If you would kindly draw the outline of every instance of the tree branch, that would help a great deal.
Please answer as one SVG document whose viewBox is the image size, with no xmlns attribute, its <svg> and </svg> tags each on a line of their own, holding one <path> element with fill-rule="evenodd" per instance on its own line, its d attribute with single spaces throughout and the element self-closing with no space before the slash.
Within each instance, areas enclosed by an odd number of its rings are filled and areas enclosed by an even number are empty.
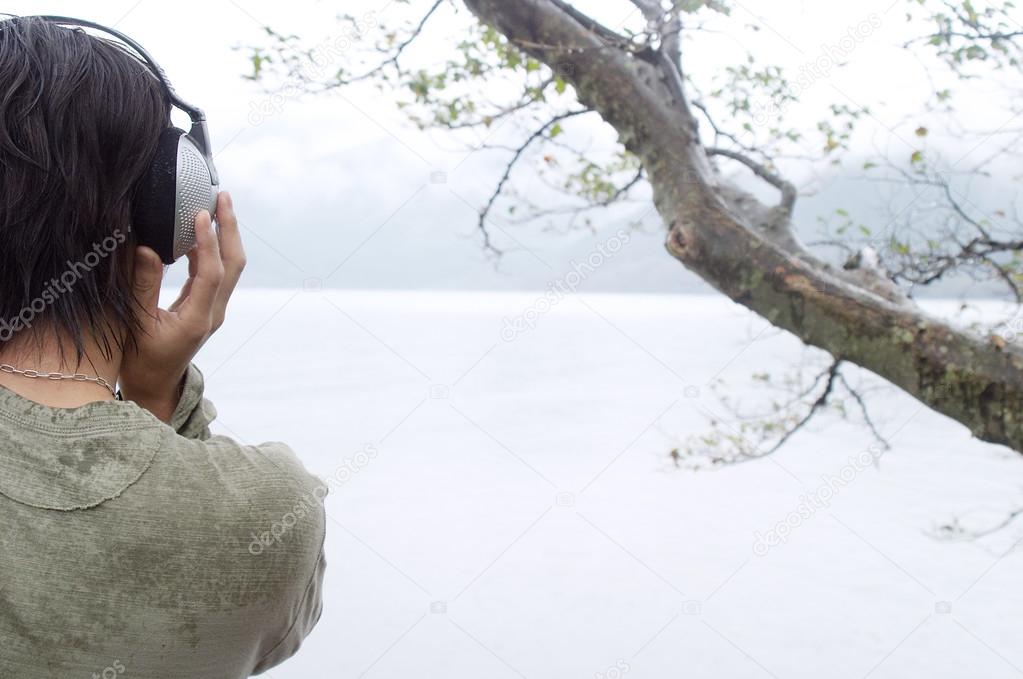
<svg viewBox="0 0 1023 679">
<path fill-rule="evenodd" d="M 379 74 L 389 66 L 393 65 L 397 69 L 399 68 L 398 61 L 404 52 L 418 37 L 431 17 L 445 0 L 435 0 L 434 4 L 429 9 L 409 36 L 396 47 L 389 58 L 370 70 L 352 78 L 338 79 L 337 85 L 345 85 L 371 78 Z"/>
<path fill-rule="evenodd" d="M 811 405 L 807 413 L 792 427 L 768 450 L 763 454 L 764 456 L 772 454 L 784 446 L 786 442 L 800 430 L 822 409 L 827 405 L 832 394 L 836 381 L 839 376 L 838 371 L 841 365 L 842 360 L 835 360 L 814 382 L 815 386 L 825 374 L 827 378 L 823 391 Z"/>
<path fill-rule="evenodd" d="M 978 438 L 1023 449 L 1023 349 L 997 344 L 934 318 L 905 300 L 889 299 L 864 284 L 863 272 L 838 271 L 796 243 L 780 243 L 759 229 L 752 216 L 767 209 L 746 193 L 728 189 L 714 173 L 700 140 L 677 68 L 660 59 L 652 63 L 624 49 L 604 49 L 592 21 L 560 0 L 463 0 L 473 13 L 505 34 L 534 57 L 549 64 L 560 64 L 583 105 L 596 111 L 618 131 L 621 143 L 641 159 L 654 190 L 655 205 L 668 228 L 667 249 L 680 261 L 729 297 L 811 344 L 883 376 L 934 409 L 964 423 Z"/>
<path fill-rule="evenodd" d="M 708 147 L 706 151 L 708 155 L 718 155 L 735 160 L 745 165 L 758 176 L 776 188 L 781 192 L 781 199 L 779 206 L 784 212 L 787 217 L 791 217 L 797 195 L 796 187 L 791 183 L 772 171 L 766 166 L 739 152 L 717 147 Z"/>
<path fill-rule="evenodd" d="M 486 221 L 495 203 L 509 180 L 512 171 L 528 147 L 554 125 L 563 120 L 586 113 L 590 112 L 587 108 L 568 112 L 555 116 L 535 131 L 518 147 L 514 150 L 513 155 L 507 164 L 501 178 L 485 205 L 480 211 L 478 226 L 483 235 L 485 247 L 494 252 L 499 252 L 491 243 L 489 233 L 486 227 Z"/>
</svg>

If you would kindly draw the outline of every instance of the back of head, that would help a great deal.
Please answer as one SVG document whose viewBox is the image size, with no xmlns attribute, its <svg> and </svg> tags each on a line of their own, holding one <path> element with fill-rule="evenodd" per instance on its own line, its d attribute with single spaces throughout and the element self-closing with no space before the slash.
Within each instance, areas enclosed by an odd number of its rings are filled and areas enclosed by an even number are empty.
<svg viewBox="0 0 1023 679">
<path fill-rule="evenodd" d="M 25 337 L 53 336 L 73 346 L 79 362 L 87 339 L 96 338 L 105 355 L 124 341 L 130 344 L 138 327 L 131 282 L 135 238 L 131 232 L 132 201 L 156 149 L 161 132 L 170 125 L 170 107 L 165 90 L 146 65 L 117 43 L 38 18 L 14 18 L 0 21 L 0 353 Z"/>
</svg>

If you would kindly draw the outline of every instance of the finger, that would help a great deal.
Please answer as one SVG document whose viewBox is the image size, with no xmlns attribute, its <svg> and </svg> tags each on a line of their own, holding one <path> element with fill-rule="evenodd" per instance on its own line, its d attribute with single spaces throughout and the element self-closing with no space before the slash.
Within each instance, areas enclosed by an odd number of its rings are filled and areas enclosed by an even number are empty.
<svg viewBox="0 0 1023 679">
<path fill-rule="evenodd" d="M 192 286 L 193 278 L 189 277 L 183 285 L 181 290 L 177 298 L 168 308 L 169 311 L 176 312 L 178 311 L 180 307 L 188 297 Z"/>
<path fill-rule="evenodd" d="M 176 300 L 167 310 L 177 311 L 187 298 L 190 291 L 192 282 L 196 274 L 197 270 L 199 254 L 198 253 L 198 248 L 192 247 L 186 254 L 188 262 L 189 277 L 186 281 Z"/>
<path fill-rule="evenodd" d="M 188 297 L 182 303 L 179 310 L 179 316 L 194 328 L 208 332 L 211 321 L 215 300 L 224 275 L 224 267 L 221 259 L 218 240 L 213 229 L 209 212 L 204 210 L 199 213 L 196 219 L 195 271 Z"/>
<path fill-rule="evenodd" d="M 193 247 L 185 254 L 188 261 L 189 276 L 176 299 L 168 308 L 169 311 L 176 312 L 187 298 L 190 292 L 192 283 L 197 271 L 198 257 L 198 248 Z"/>
<path fill-rule="evenodd" d="M 150 248 L 144 246 L 136 247 L 133 276 L 133 292 L 137 303 L 146 317 L 155 318 L 159 307 L 159 297 L 163 273 L 163 264 L 158 254 Z"/>
<path fill-rule="evenodd" d="M 219 289 L 214 307 L 214 328 L 219 327 L 226 315 L 226 308 L 244 269 L 246 262 L 246 257 L 234 208 L 232 198 L 229 192 L 224 191 L 218 196 L 217 219 L 219 227 L 219 240 L 221 256 L 224 266 L 224 278 Z"/>
<path fill-rule="evenodd" d="M 195 244 L 192 246 L 185 255 L 188 261 L 188 275 L 190 279 L 195 277 L 197 270 L 199 251 Z M 197 215 L 196 228 L 198 228 L 198 217 Z"/>
<path fill-rule="evenodd" d="M 231 273 L 231 269 L 241 270 L 245 263 L 245 255 L 236 214 L 233 205 L 233 200 L 229 192 L 223 191 L 218 195 L 217 210 L 217 223 L 219 227 L 219 242 L 222 259 L 225 265 L 225 274 Z"/>
<path fill-rule="evenodd" d="M 188 270 L 189 278 L 194 277 L 197 269 L 198 255 L 197 249 L 193 246 L 186 255 L 188 260 Z"/>
</svg>

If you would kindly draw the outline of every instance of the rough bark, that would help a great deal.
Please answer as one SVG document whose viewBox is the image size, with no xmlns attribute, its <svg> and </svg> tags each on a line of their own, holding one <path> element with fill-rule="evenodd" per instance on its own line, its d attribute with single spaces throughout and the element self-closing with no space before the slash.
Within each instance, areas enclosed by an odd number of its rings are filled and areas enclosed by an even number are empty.
<svg viewBox="0 0 1023 679">
<path fill-rule="evenodd" d="M 926 405 L 966 425 L 977 438 L 1023 451 L 1023 350 L 991 341 L 932 317 L 903 297 L 887 279 L 870 271 L 846 271 L 830 266 L 805 249 L 792 234 L 792 191 L 779 179 L 784 198 L 777 206 L 765 206 L 751 196 L 723 182 L 711 164 L 698 136 L 698 126 L 685 95 L 678 59 L 660 50 L 635 54 L 621 46 L 613 33 L 560 0 L 463 0 L 470 10 L 528 53 L 547 64 L 573 85 L 582 104 L 598 112 L 618 132 L 621 143 L 640 158 L 653 186 L 655 203 L 668 230 L 667 251 L 721 292 L 808 343 L 872 371 L 905 390 Z"/>
</svg>

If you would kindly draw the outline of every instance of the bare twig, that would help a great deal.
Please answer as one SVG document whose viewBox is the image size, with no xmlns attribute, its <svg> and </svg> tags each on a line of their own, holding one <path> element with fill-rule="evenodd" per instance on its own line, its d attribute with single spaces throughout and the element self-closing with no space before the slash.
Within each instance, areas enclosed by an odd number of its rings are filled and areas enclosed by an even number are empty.
<svg viewBox="0 0 1023 679">
<path fill-rule="evenodd" d="M 836 359 L 825 371 L 821 373 L 815 381 L 815 385 L 826 375 L 827 380 L 823 391 L 812 404 L 805 416 L 792 427 L 768 450 L 756 457 L 762 457 L 772 454 L 778 450 L 794 435 L 813 419 L 817 412 L 826 406 L 832 394 L 836 381 L 839 376 L 839 369 L 842 363 L 841 359 Z"/>
<path fill-rule="evenodd" d="M 590 112 L 589 109 L 579 109 L 560 114 L 552 118 L 530 135 L 514 152 L 512 157 L 506 165 L 505 169 L 495 189 L 489 198 L 485 206 L 481 209 L 478 224 L 479 228 L 483 234 L 485 247 L 494 252 L 500 252 L 491 243 L 490 236 L 486 226 L 486 221 L 494 205 L 510 178 L 511 173 L 527 148 L 555 124 L 566 119 Z"/>
<path fill-rule="evenodd" d="M 791 215 L 797 196 L 797 189 L 793 184 L 771 170 L 765 165 L 756 161 L 742 153 L 727 149 L 715 147 L 708 147 L 705 152 L 709 155 L 720 155 L 737 161 L 748 167 L 756 175 L 781 191 L 781 200 L 779 204 L 786 214 Z"/>
<path fill-rule="evenodd" d="M 844 375 L 839 373 L 838 378 L 847 391 L 854 399 L 857 403 L 859 407 L 864 420 L 876 440 L 881 444 L 882 448 L 886 451 L 890 449 L 890 444 L 886 438 L 882 435 L 870 416 L 865 402 L 860 393 L 849 384 Z"/>
<path fill-rule="evenodd" d="M 336 85 L 345 85 L 375 77 L 389 66 L 393 66 L 400 72 L 398 61 L 404 52 L 418 37 L 431 17 L 445 0 L 436 0 L 407 38 L 396 46 L 391 53 L 390 57 L 372 69 L 360 75 L 351 78 L 339 79 Z"/>
</svg>

